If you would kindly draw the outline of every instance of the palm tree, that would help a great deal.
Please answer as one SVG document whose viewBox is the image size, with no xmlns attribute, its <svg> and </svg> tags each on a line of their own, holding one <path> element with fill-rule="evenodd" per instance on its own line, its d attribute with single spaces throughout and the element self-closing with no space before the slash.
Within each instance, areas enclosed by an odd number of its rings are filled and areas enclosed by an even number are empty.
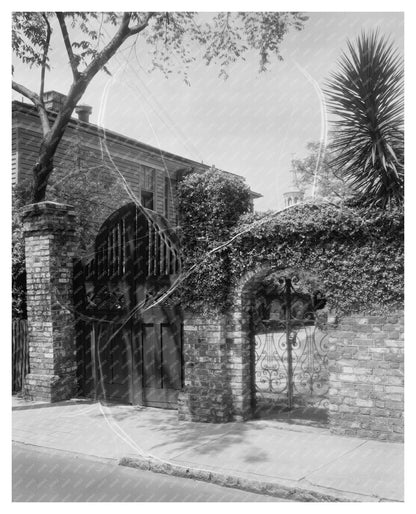
<svg viewBox="0 0 416 514">
<path fill-rule="evenodd" d="M 349 56 L 344 51 L 338 63 L 338 70 L 330 75 L 330 79 L 326 84 L 326 93 L 329 107 L 332 113 L 336 115 L 333 148 L 335 155 L 331 164 L 339 169 L 355 190 L 363 205 L 385 207 L 404 202 L 404 129 L 403 60 L 390 43 L 376 31 L 368 35 L 362 33 L 357 39 L 355 45 L 348 41 Z"/>
</svg>

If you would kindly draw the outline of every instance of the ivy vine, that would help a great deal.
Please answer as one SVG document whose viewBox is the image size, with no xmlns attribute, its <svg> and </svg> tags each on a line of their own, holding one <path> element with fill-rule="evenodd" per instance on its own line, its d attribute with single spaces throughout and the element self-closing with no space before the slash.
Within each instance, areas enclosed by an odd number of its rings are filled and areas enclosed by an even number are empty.
<svg viewBox="0 0 416 514">
<path fill-rule="evenodd" d="M 244 275 L 262 265 L 269 266 L 279 269 L 291 268 L 308 271 L 318 278 L 319 288 L 326 296 L 329 307 L 341 315 L 357 312 L 372 314 L 402 308 L 404 300 L 404 224 L 403 208 L 398 207 L 388 210 L 376 209 L 365 209 L 355 206 L 322 203 L 318 204 L 302 204 L 279 212 L 251 213 L 247 207 L 221 234 L 221 238 L 200 241 L 193 237 L 182 238 L 183 253 L 187 257 L 185 269 L 193 268 L 181 288 L 181 303 L 185 309 L 194 311 L 209 310 L 224 312 L 232 306 L 234 289 Z M 196 231 L 194 218 L 182 216 L 182 228 L 184 233 Z M 198 231 L 204 230 L 203 221 L 198 220 Z M 210 217 L 209 226 L 213 227 L 217 223 Z M 237 198 L 240 192 L 238 187 L 233 193 Z M 212 195 L 207 195 L 209 201 L 216 202 Z M 195 226 L 185 225 L 190 218 Z M 182 202 L 181 209 L 187 209 L 186 202 Z M 216 216 L 222 211 L 215 207 Z"/>
</svg>

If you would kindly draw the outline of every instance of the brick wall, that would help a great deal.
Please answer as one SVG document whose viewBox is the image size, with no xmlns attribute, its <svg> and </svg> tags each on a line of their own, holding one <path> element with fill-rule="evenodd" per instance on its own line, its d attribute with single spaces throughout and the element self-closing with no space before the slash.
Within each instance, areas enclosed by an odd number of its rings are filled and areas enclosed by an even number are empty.
<svg viewBox="0 0 416 514">
<path fill-rule="evenodd" d="M 231 394 L 230 390 L 227 363 L 225 321 L 222 316 L 197 316 L 187 315 L 184 320 L 183 336 L 184 366 L 184 389 L 180 392 L 178 402 L 178 412 L 180 420 L 186 420 L 208 422 L 225 422 L 231 420 L 232 416 Z"/>
<path fill-rule="evenodd" d="M 329 369 L 330 373 L 329 406 L 330 429 L 333 433 L 352 436 L 394 441 L 402 441 L 404 428 L 403 418 L 404 398 L 404 314 L 400 312 L 387 316 L 354 316 L 345 318 L 337 328 L 330 333 Z"/>
<path fill-rule="evenodd" d="M 186 315 L 184 322 L 184 360 L 185 386 L 179 397 L 179 419 L 186 420 L 210 422 L 224 422 L 234 420 L 245 420 L 252 416 L 252 373 L 251 369 L 252 363 L 250 351 L 250 340 L 244 328 L 242 320 L 242 314 L 238 310 L 226 316 L 214 315 Z"/>
<path fill-rule="evenodd" d="M 26 206 L 23 217 L 25 241 L 27 284 L 28 337 L 30 372 L 24 382 L 23 391 L 26 398 L 36 400 L 59 401 L 69 398 L 76 393 L 76 376 L 72 281 L 74 250 L 76 242 L 75 229 L 75 215 L 71 207 L 50 202 L 43 202 L 38 204 Z"/>
</svg>

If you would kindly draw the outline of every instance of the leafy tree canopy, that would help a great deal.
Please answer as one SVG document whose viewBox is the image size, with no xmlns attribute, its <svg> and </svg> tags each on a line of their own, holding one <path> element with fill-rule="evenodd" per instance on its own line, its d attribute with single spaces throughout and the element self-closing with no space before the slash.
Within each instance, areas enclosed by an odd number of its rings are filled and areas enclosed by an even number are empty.
<svg viewBox="0 0 416 514">
<path fill-rule="evenodd" d="M 242 215 L 250 211 L 252 205 L 250 189 L 247 184 L 238 177 L 218 171 L 210 171 L 205 173 L 192 173 L 186 176 L 178 185 L 178 205 L 181 218 L 180 225 L 182 239 L 186 241 L 186 247 L 193 248 L 201 245 L 207 245 L 222 241 L 229 237 L 232 229 Z"/>
<path fill-rule="evenodd" d="M 347 179 L 345 178 L 340 170 L 334 167 L 331 156 L 331 147 L 329 144 L 326 148 L 318 142 L 309 142 L 306 147 L 308 151 L 308 155 L 303 158 L 294 158 L 291 162 L 291 171 L 293 175 L 295 185 L 305 194 L 306 198 L 313 195 L 317 199 L 321 199 L 335 201 L 344 200 L 350 197 L 353 193 Z"/>
</svg>

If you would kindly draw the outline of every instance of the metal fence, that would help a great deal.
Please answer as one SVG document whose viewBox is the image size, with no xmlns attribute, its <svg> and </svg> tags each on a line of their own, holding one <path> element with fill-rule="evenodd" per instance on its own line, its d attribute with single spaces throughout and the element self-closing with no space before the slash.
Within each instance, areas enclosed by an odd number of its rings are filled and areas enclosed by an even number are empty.
<svg viewBox="0 0 416 514">
<path fill-rule="evenodd" d="M 27 331 L 27 320 L 22 319 L 12 320 L 12 392 L 19 392 L 22 388 L 24 378 L 29 371 L 29 357 Z"/>
</svg>

